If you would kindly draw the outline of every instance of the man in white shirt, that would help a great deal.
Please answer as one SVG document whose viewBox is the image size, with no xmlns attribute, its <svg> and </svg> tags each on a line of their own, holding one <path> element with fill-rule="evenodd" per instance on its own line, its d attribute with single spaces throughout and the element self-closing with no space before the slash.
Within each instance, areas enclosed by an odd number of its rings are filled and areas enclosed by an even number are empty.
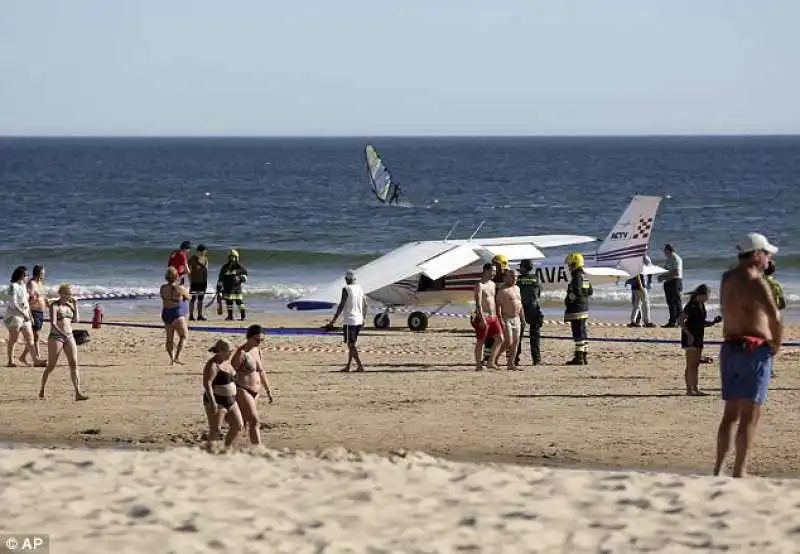
<svg viewBox="0 0 800 554">
<path fill-rule="evenodd" d="M 361 286 L 357 284 L 354 271 L 348 270 L 345 276 L 345 285 L 342 290 L 342 295 L 334 316 L 326 328 L 332 328 L 339 315 L 343 313 L 343 341 L 348 347 L 348 358 L 346 366 L 340 371 L 349 373 L 352 360 L 356 361 L 357 367 L 356 371 L 363 372 L 364 368 L 359 356 L 356 344 L 359 333 L 364 323 L 364 318 L 367 311 L 366 297 Z"/>
<path fill-rule="evenodd" d="M 667 271 L 657 277 L 658 281 L 663 282 L 665 298 L 669 311 L 669 321 L 661 327 L 677 327 L 677 320 L 682 311 L 681 294 L 683 290 L 683 263 L 681 258 L 677 253 L 673 245 L 667 244 L 664 249 L 666 260 L 664 267 Z"/>
</svg>

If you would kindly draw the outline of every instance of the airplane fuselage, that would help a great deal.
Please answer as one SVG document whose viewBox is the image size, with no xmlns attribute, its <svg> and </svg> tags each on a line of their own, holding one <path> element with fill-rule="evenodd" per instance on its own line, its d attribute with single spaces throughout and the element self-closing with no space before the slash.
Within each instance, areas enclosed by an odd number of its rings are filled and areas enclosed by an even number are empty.
<svg viewBox="0 0 800 554">
<path fill-rule="evenodd" d="M 368 297 L 385 305 L 392 306 L 462 304 L 472 301 L 474 286 L 480 279 L 483 262 L 466 267 L 434 281 L 421 274 L 392 284 L 370 293 Z M 558 257 L 538 260 L 533 271 L 537 277 L 544 291 L 564 291 L 571 278 L 569 270 Z M 590 280 L 594 286 L 618 283 L 621 278 L 614 276 L 591 276 Z M 586 267 L 597 267 L 601 266 L 587 256 Z M 509 266 L 513 268 L 519 266 L 517 261 Z"/>
</svg>

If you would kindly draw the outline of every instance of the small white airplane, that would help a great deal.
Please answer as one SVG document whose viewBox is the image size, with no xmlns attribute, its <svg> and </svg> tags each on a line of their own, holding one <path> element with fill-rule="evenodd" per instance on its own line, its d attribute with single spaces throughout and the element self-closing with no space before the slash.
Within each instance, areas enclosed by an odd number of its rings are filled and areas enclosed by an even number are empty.
<svg viewBox="0 0 800 554">
<path fill-rule="evenodd" d="M 594 237 L 575 235 L 545 235 L 487 238 L 474 238 L 481 226 L 466 240 L 449 240 L 455 225 L 444 240 L 422 241 L 408 243 L 355 270 L 357 282 L 361 284 L 368 298 L 384 305 L 386 309 L 374 317 L 374 328 L 384 329 L 390 326 L 389 315 L 399 306 L 440 305 L 434 314 L 449 304 L 466 304 L 471 302 L 474 284 L 479 280 L 483 264 L 498 254 L 506 255 L 510 263 L 530 258 L 535 264 L 535 272 L 544 290 L 564 290 L 570 278 L 563 256 L 546 258 L 540 249 L 583 244 L 598 241 Z M 584 253 L 585 270 L 594 284 L 615 283 L 639 274 L 660 274 L 666 269 L 644 262 L 654 221 L 661 198 L 652 196 L 635 196 L 616 224 L 595 253 Z M 294 310 L 325 310 L 335 308 L 340 300 L 343 281 L 337 280 L 319 288 L 309 295 L 288 303 L 287 308 Z M 428 315 L 417 310 L 409 315 L 407 323 L 410 330 L 423 331 L 428 325 Z"/>
</svg>

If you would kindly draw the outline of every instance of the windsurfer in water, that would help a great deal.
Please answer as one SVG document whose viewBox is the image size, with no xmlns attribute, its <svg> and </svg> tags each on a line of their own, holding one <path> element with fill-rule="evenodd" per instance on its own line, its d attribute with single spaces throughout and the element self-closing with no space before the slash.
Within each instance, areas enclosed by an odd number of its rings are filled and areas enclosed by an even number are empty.
<svg viewBox="0 0 800 554">
<path fill-rule="evenodd" d="M 399 183 L 394 183 L 391 194 L 387 203 L 390 204 L 393 202 L 396 204 L 399 204 L 399 197 L 401 190 Z"/>
</svg>

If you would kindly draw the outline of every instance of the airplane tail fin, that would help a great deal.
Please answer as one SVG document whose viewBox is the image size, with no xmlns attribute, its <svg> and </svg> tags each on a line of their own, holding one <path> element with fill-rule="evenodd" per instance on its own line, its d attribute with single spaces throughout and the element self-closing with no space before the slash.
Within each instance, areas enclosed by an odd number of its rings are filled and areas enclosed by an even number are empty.
<svg viewBox="0 0 800 554">
<path fill-rule="evenodd" d="M 620 218 L 597 250 L 596 259 L 598 264 L 624 267 L 628 272 L 628 268 L 635 271 L 635 266 L 640 268 L 644 263 L 644 257 L 647 253 L 656 214 L 662 198 L 657 196 L 640 196 L 636 195 L 632 200 Z"/>
</svg>

